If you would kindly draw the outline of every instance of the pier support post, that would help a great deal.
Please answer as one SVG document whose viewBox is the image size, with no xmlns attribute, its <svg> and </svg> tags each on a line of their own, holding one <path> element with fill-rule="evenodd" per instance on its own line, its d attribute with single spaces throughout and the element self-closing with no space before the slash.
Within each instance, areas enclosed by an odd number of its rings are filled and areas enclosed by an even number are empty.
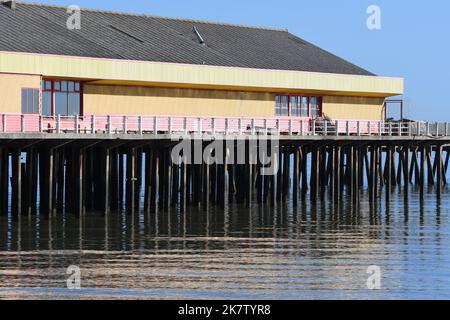
<svg viewBox="0 0 450 320">
<path fill-rule="evenodd" d="M 287 202 L 289 198 L 290 188 L 290 163 L 291 165 L 290 149 L 286 146 L 284 150 L 283 161 L 284 161 L 283 168 L 283 181 L 282 198 L 283 202 Z"/>
<path fill-rule="evenodd" d="M 188 192 L 187 187 L 188 174 L 187 169 L 188 166 L 187 161 L 187 156 L 185 155 L 184 154 L 181 160 L 181 167 L 180 188 L 180 209 L 184 211 L 185 209 L 186 211 L 187 201 L 187 196 Z"/>
<path fill-rule="evenodd" d="M 294 153 L 294 170 L 293 189 L 293 203 L 294 207 L 298 207 L 299 183 L 300 163 L 300 150 L 297 148 Z"/>
<path fill-rule="evenodd" d="M 333 200 L 336 204 L 339 201 L 341 190 L 341 147 L 336 145 L 334 148 L 334 156 L 333 177 L 333 181 L 334 185 L 333 190 Z"/>
<path fill-rule="evenodd" d="M 436 156 L 437 172 L 436 184 L 437 186 L 436 190 L 438 198 L 439 197 L 441 197 L 443 181 L 442 176 L 443 169 L 442 156 L 442 151 L 443 147 L 441 145 L 437 145 L 436 148 L 436 153 L 435 158 Z"/>
<path fill-rule="evenodd" d="M 110 184 L 111 188 L 110 205 L 110 210 L 113 211 L 117 211 L 118 207 L 119 187 L 118 166 L 118 156 L 117 149 L 112 149 L 110 154 L 111 158 L 111 169 L 110 167 L 111 175 L 111 179 Z"/>
<path fill-rule="evenodd" d="M 12 211 L 15 216 L 22 215 L 22 179 L 21 150 L 17 149 L 12 151 Z"/>
<path fill-rule="evenodd" d="M 6 215 L 8 211 L 8 177 L 9 173 L 8 162 L 9 164 L 8 157 L 8 150 L 5 148 L 0 147 L 0 215 Z"/>
<path fill-rule="evenodd" d="M 104 151 L 104 210 L 103 210 L 106 217 L 110 212 L 110 185 L 111 163 L 111 150 L 107 147 Z"/>
<path fill-rule="evenodd" d="M 427 173 L 428 180 L 428 184 L 429 186 L 433 186 L 434 184 L 434 174 L 433 167 L 431 159 L 431 154 L 432 150 L 431 146 L 427 146 L 426 150 L 427 156 L 427 161 L 428 175 Z"/>
<path fill-rule="evenodd" d="M 84 215 L 85 213 L 84 191 L 85 188 L 84 183 L 84 171 L 85 164 L 85 150 L 81 149 L 78 150 L 77 169 L 77 175 L 78 173 L 77 180 L 77 196 L 76 209 L 77 213 L 80 217 Z"/>
<path fill-rule="evenodd" d="M 135 205 L 135 198 L 136 200 L 135 191 L 136 167 L 136 149 L 132 147 L 128 150 L 126 163 L 127 161 L 126 175 L 127 179 L 126 180 L 126 208 L 128 214 L 134 214 L 136 206 Z"/>
<path fill-rule="evenodd" d="M 310 192 L 311 200 L 316 202 L 318 193 L 319 173 L 320 168 L 319 163 L 319 148 L 315 146 L 312 148 L 311 167 L 311 177 L 310 186 L 311 190 Z"/>
<path fill-rule="evenodd" d="M 393 150 L 393 146 L 389 145 L 386 148 L 386 156 L 385 175 L 385 179 L 386 195 L 386 199 L 389 200 L 391 192 L 392 182 L 392 162 L 394 154 Z"/>
<path fill-rule="evenodd" d="M 65 196 L 64 192 L 65 178 L 65 149 L 63 148 L 57 152 L 59 152 L 58 160 L 56 164 L 57 168 L 58 166 L 57 172 L 57 176 L 56 180 L 57 184 L 56 199 L 57 199 L 56 204 L 56 211 L 61 214 L 64 210 L 64 200 Z M 34 161 L 34 158 L 32 156 L 31 161 Z"/>
<path fill-rule="evenodd" d="M 420 176 L 419 180 L 420 188 L 420 198 L 423 202 L 424 197 L 425 179 L 425 165 L 426 151 L 426 147 L 424 146 L 423 145 L 420 149 Z"/>
<path fill-rule="evenodd" d="M 404 155 L 403 158 L 404 163 L 403 166 L 403 173 L 404 179 L 403 177 L 404 183 L 404 196 L 407 197 L 409 192 L 409 147 L 406 145 L 405 145 L 402 150 Z"/>
<path fill-rule="evenodd" d="M 124 181 L 125 177 L 124 170 L 124 153 L 119 150 L 118 153 L 118 177 L 119 181 L 118 188 L 118 202 L 119 210 L 121 211 L 123 210 L 124 198 Z"/>
</svg>

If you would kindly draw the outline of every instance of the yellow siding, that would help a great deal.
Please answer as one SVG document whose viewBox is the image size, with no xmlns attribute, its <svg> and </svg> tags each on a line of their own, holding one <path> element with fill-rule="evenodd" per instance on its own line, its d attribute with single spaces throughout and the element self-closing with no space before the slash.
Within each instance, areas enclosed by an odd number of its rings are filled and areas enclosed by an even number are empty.
<svg viewBox="0 0 450 320">
<path fill-rule="evenodd" d="M 21 113 L 21 88 L 33 88 L 40 89 L 40 76 L 23 75 L 7 74 L 0 73 L 0 113 Z"/>
<path fill-rule="evenodd" d="M 184 89 L 140 87 L 84 85 L 84 114 L 119 114 L 130 115 L 134 114 L 145 115 L 179 115 L 192 116 L 267 117 L 274 117 L 274 94 L 266 93 L 256 93 L 228 91 Z"/>
<path fill-rule="evenodd" d="M 347 119 L 351 120 L 355 119 L 368 120 L 384 120 L 384 110 L 383 106 L 384 102 L 384 98 L 355 97 L 327 96 L 323 98 L 323 114 L 333 119 Z"/>
<path fill-rule="evenodd" d="M 194 87 L 248 91 L 283 92 L 294 92 L 299 89 L 305 92 L 314 92 L 322 94 L 335 95 L 343 94 L 357 96 L 374 96 L 385 97 L 403 94 L 403 79 L 372 76 L 344 75 L 294 71 L 270 70 L 179 64 L 91 58 L 0 52 L 0 72 L 31 74 L 37 74 L 49 77 L 64 77 L 91 80 L 106 80 L 127 83 L 144 83 L 163 86 Z"/>
</svg>

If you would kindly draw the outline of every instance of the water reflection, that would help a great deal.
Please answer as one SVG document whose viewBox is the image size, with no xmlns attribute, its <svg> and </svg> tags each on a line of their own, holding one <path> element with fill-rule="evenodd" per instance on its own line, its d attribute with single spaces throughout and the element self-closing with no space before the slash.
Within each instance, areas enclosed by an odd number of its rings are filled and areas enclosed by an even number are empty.
<svg viewBox="0 0 450 320">
<path fill-rule="evenodd" d="M 89 213 L 80 218 L 69 214 L 63 214 L 51 219 L 40 217 L 0 217 L 0 298 L 22 298 L 26 297 L 51 298 L 252 298 L 258 299 L 369 298 L 450 298 L 449 223 L 448 218 L 450 199 L 447 191 L 440 200 L 432 193 L 427 194 L 422 202 L 416 190 L 405 197 L 402 193 L 394 189 L 387 202 L 384 195 L 377 203 L 371 205 L 364 195 L 358 204 L 345 198 L 339 203 L 325 200 L 316 202 L 300 201 L 298 205 L 278 204 L 274 207 L 253 205 L 249 210 L 231 203 L 223 210 L 212 208 L 208 213 L 194 207 L 183 213 L 173 209 L 169 212 L 125 214 L 113 213 L 106 217 Z M 74 292 L 66 290 L 66 268 L 71 265 L 81 266 L 83 290 Z M 382 290 L 372 292 L 366 288 L 367 268 L 372 265 L 380 266 L 382 271 Z"/>
</svg>

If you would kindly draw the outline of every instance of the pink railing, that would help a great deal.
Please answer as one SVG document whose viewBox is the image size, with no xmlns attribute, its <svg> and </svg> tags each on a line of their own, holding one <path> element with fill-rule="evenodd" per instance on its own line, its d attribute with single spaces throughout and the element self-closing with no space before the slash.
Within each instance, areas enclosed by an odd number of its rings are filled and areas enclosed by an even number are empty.
<svg viewBox="0 0 450 320">
<path fill-rule="evenodd" d="M 0 132 L 41 132 L 40 123 L 40 116 L 33 114 L 1 114 L 0 125 Z"/>
<path fill-rule="evenodd" d="M 174 134 L 178 133 L 183 134 L 201 133 L 205 134 L 265 134 L 274 133 L 288 135 L 308 135 L 337 136 L 347 135 L 360 136 L 364 135 L 393 136 L 450 136 L 450 125 L 446 123 L 406 122 L 391 122 L 360 120 L 312 120 L 297 118 L 268 118 L 206 117 L 156 116 L 100 116 L 48 117 L 36 115 L 20 114 L 1 114 L 0 132 L 18 133 L 25 132 L 95 134 L 96 133 L 113 134 L 124 133 L 133 134 L 162 134 L 167 133 Z"/>
</svg>

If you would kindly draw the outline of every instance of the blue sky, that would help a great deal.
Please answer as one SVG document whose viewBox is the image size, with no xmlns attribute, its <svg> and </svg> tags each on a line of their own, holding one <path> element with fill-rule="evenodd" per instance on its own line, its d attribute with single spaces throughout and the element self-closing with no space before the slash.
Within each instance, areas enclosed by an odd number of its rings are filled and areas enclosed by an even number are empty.
<svg viewBox="0 0 450 320">
<path fill-rule="evenodd" d="M 450 43 L 448 39 L 450 31 L 450 1 L 444 0 L 419 1 L 395 0 L 346 0 L 342 1 L 330 0 L 298 1 L 292 0 L 228 0 L 224 1 L 212 0 L 113 0 L 109 1 L 89 0 L 50 0 L 37 2 L 64 5 L 76 4 L 81 7 L 102 9 L 167 16 L 262 26 L 286 28 L 293 33 L 379 75 L 404 77 L 406 89 L 404 98 L 406 103 L 406 117 L 436 121 L 450 121 L 450 84 L 449 80 L 450 68 Z M 366 26 L 367 15 L 366 10 L 373 3 L 381 8 L 382 30 L 369 31 Z"/>
</svg>

